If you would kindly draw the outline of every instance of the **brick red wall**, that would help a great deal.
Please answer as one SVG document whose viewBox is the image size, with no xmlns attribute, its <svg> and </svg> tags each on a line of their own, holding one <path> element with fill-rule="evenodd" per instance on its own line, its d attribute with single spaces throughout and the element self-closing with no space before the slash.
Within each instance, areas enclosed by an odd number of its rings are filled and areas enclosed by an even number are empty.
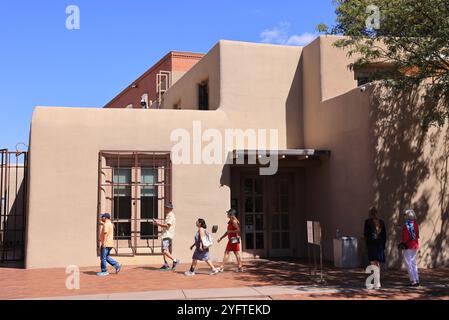
<svg viewBox="0 0 449 320">
<path fill-rule="evenodd" d="M 205 54 L 196 54 L 182 53 L 172 52 L 172 70 L 175 71 L 187 71 L 197 63 L 204 55 Z"/>
</svg>

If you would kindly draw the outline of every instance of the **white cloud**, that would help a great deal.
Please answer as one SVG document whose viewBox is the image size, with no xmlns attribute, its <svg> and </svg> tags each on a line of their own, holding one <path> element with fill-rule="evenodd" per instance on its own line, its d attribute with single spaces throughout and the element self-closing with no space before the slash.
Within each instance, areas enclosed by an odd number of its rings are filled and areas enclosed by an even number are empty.
<svg viewBox="0 0 449 320">
<path fill-rule="evenodd" d="M 261 42 L 266 43 L 270 43 L 285 44 L 285 43 L 288 38 L 288 31 L 290 28 L 290 24 L 287 22 L 279 22 L 278 25 L 272 28 L 266 29 L 260 34 Z"/>
<path fill-rule="evenodd" d="M 294 35 L 290 36 L 286 43 L 286 44 L 291 45 L 303 46 L 308 44 L 312 42 L 317 36 L 317 35 L 306 32 L 300 35 Z"/>
<path fill-rule="evenodd" d="M 306 45 L 314 40 L 318 36 L 307 32 L 300 34 L 290 34 L 290 23 L 286 22 L 280 22 L 274 27 L 264 30 L 260 35 L 261 42 L 265 43 L 269 43 L 287 45 L 293 45 L 302 46 Z"/>
</svg>

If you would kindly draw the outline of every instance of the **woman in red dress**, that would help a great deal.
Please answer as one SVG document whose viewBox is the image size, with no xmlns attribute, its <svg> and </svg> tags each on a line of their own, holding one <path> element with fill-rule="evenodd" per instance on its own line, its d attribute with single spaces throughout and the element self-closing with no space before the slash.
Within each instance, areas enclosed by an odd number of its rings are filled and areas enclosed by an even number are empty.
<svg viewBox="0 0 449 320">
<path fill-rule="evenodd" d="M 228 225 L 227 231 L 223 235 L 223 236 L 218 239 L 218 243 L 222 240 L 227 236 L 228 238 L 228 242 L 225 251 L 222 265 L 218 268 L 220 272 L 224 272 L 224 266 L 227 262 L 231 251 L 235 254 L 238 264 L 237 272 L 243 272 L 242 260 L 240 254 L 240 225 L 239 221 L 236 217 L 236 210 L 231 209 L 227 212 L 227 216 L 229 220 Z"/>
</svg>

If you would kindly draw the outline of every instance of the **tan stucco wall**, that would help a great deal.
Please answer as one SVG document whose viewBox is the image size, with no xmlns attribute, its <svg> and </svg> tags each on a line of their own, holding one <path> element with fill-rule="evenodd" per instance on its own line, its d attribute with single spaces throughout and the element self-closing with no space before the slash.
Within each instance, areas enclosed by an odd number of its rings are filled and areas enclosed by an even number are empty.
<svg viewBox="0 0 449 320">
<path fill-rule="evenodd" d="M 235 125 L 240 128 L 274 128 L 279 130 L 279 149 L 302 147 L 302 135 L 300 107 L 300 96 L 296 94 L 300 89 L 297 72 L 302 50 L 302 47 L 269 45 L 265 44 L 244 43 L 229 41 L 222 41 L 221 60 L 221 73 L 222 91 L 221 104 L 223 109 Z M 292 126 L 287 131 L 287 122 Z M 290 139 L 286 138 L 288 132 Z"/>
<path fill-rule="evenodd" d="M 232 123 L 232 127 L 244 129 L 251 128 L 279 129 L 279 147 L 285 149 L 303 147 L 302 133 L 301 96 L 300 60 L 302 48 L 300 47 L 260 44 L 221 40 L 208 54 L 174 85 L 164 96 L 163 108 L 170 109 L 180 100 L 182 109 L 198 109 L 197 85 L 205 79 L 209 79 L 210 110 L 214 110 L 218 108 L 226 113 Z"/>
<path fill-rule="evenodd" d="M 354 76 L 354 72 L 349 69 L 348 64 L 355 59 L 355 56 L 348 58 L 346 50 L 340 49 L 333 46 L 333 43 L 341 37 L 328 35 L 319 37 L 318 40 L 320 44 L 320 54 L 321 86 L 322 100 L 327 100 L 345 93 L 357 87 L 357 81 Z"/>
<path fill-rule="evenodd" d="M 26 264 L 26 268 L 61 267 L 73 264 L 84 266 L 97 264 L 96 248 L 97 193 L 98 171 L 98 151 L 103 150 L 121 150 L 166 151 L 171 149 L 170 133 L 173 128 L 179 127 L 191 131 L 192 120 L 202 121 L 204 127 L 222 128 L 228 124 L 223 112 L 206 113 L 195 111 L 187 111 L 182 114 L 174 110 L 135 110 L 56 108 L 37 108 L 34 113 L 32 123 L 31 165 L 28 234 L 28 242 Z M 174 248 L 175 254 L 185 261 L 191 259 L 191 253 L 188 248 L 192 241 L 195 230 L 195 219 L 203 216 L 209 224 L 219 224 L 222 232 L 226 219 L 225 210 L 229 209 L 229 188 L 220 186 L 222 168 L 217 166 L 173 165 L 173 200 L 177 217 L 177 236 Z M 217 259 L 221 258 L 224 243 L 213 247 L 212 253 Z"/>
<path fill-rule="evenodd" d="M 220 103 L 220 43 L 212 48 L 204 57 L 185 74 L 180 77 L 164 95 L 161 107 L 163 109 L 173 109 L 174 104 L 180 104 L 180 108 L 184 110 L 198 110 L 198 84 L 208 79 L 209 85 L 209 104 L 211 110 L 215 110 L 219 107 Z"/>
<path fill-rule="evenodd" d="M 97 159 L 99 150 L 169 151 L 174 144 L 169 139 L 171 131 L 176 128 L 184 128 L 191 132 L 193 121 L 201 120 L 203 129 L 212 128 L 222 131 L 227 128 L 279 129 L 279 148 L 286 148 L 286 104 L 300 106 L 299 96 L 291 94 L 293 80 L 298 77 L 296 67 L 299 63 L 301 49 L 283 46 L 244 44 L 228 41 L 220 41 L 191 71 L 185 75 L 166 93 L 164 99 L 168 106 L 182 95 L 182 106 L 196 103 L 196 81 L 205 75 L 209 77 L 211 88 L 211 105 L 217 105 L 217 110 L 208 111 L 182 110 L 133 110 L 58 108 L 37 108 L 33 116 L 31 135 L 31 154 L 30 201 L 26 266 L 30 268 L 64 266 L 69 264 L 94 265 L 98 263 L 96 255 Z M 230 206 L 229 167 L 221 165 L 175 165 L 173 169 L 173 199 L 178 219 L 175 252 L 183 260 L 190 260 L 192 254 L 188 249 L 195 231 L 194 222 L 199 217 L 205 218 L 209 225 L 218 224 L 223 232 L 226 221 L 225 212 Z M 213 246 L 212 253 L 215 259 L 220 259 L 224 248 L 223 244 Z M 223 76 L 230 77 L 229 71 L 238 69 L 232 81 L 223 82 Z M 223 101 L 223 91 L 229 98 Z M 243 90 L 243 94 L 237 94 L 237 90 Z"/>
<path fill-rule="evenodd" d="M 377 205 L 389 228 L 389 263 L 397 262 L 395 219 L 399 211 L 412 206 L 417 210 L 422 226 L 421 265 L 432 266 L 447 263 L 449 258 L 444 248 L 448 240 L 447 194 L 442 173 L 447 173 L 442 136 L 428 134 L 417 142 L 415 137 L 419 137 L 416 119 L 406 118 L 399 121 L 405 127 L 383 128 L 385 115 L 375 101 L 372 85 L 363 93 L 356 86 L 354 75 L 347 67 L 350 61 L 342 50 L 331 46 L 336 37 L 320 37 L 305 48 L 221 41 L 164 95 L 164 110 L 114 110 L 50 108 L 37 108 L 33 116 L 31 138 L 31 164 L 27 264 L 29 268 L 64 266 L 68 264 L 97 265 L 96 246 L 97 157 L 100 150 L 169 151 L 173 145 L 169 140 L 171 130 L 178 127 L 192 131 L 192 121 L 201 120 L 203 129 L 214 128 L 222 131 L 227 128 L 279 129 L 279 148 L 309 148 L 331 150 L 331 160 L 304 169 L 302 178 L 297 177 L 301 210 L 297 216 L 297 248 L 299 253 L 305 255 L 305 219 L 320 220 L 323 228 L 324 257 L 331 261 L 333 257 L 333 239 L 337 227 L 344 234 L 358 236 L 363 259 L 363 222 L 371 205 Z M 175 165 L 173 180 L 173 199 L 178 217 L 177 238 L 174 249 L 181 259 L 190 261 L 191 253 L 187 247 L 192 241 L 195 219 L 201 216 L 207 220 L 209 225 L 219 224 L 222 232 L 226 221 L 224 213 L 230 206 L 230 167 L 197 165 Z M 209 78 L 211 111 L 197 111 L 197 84 Z M 212 248 L 213 259 L 221 259 L 224 243 Z M 128 261 L 134 263 L 161 260 L 148 257 Z M 182 110 L 170 110 L 180 100 Z"/>
<path fill-rule="evenodd" d="M 400 217 L 405 208 L 413 208 L 417 214 L 420 227 L 420 243 L 421 247 L 418 255 L 421 266 L 426 267 L 449 265 L 449 221 L 448 210 L 449 196 L 448 183 L 449 133 L 447 123 L 441 128 L 432 127 L 428 132 L 423 131 L 421 126 L 423 117 L 422 95 L 414 93 L 400 96 L 394 96 L 394 101 L 388 101 L 384 103 L 378 103 L 373 98 L 370 129 L 371 144 L 375 155 L 374 162 L 374 181 L 375 201 L 383 213 L 389 227 L 391 241 L 388 250 L 388 255 L 394 259 L 399 254 L 396 246 L 400 238 Z"/>
<path fill-rule="evenodd" d="M 446 129 L 441 129 L 437 135 L 434 131 L 424 134 L 420 129 L 419 102 L 403 99 L 396 104 L 378 104 L 376 97 L 385 94 L 377 90 L 375 85 L 368 87 L 364 93 L 356 86 L 353 73 L 346 67 L 351 61 L 344 50 L 336 48 L 331 44 L 338 38 L 322 36 L 305 48 L 302 59 L 304 71 L 303 89 L 304 93 L 304 133 L 305 145 L 311 148 L 332 150 L 331 160 L 306 171 L 306 205 L 308 218 L 321 220 L 323 229 L 324 255 L 329 260 L 333 259 L 333 239 L 337 228 L 344 234 L 358 237 L 362 263 L 366 258 L 363 237 L 363 224 L 370 206 L 375 205 L 379 208 L 380 214 L 387 224 L 388 238 L 387 262 L 390 266 L 399 265 L 400 257 L 396 247 L 400 240 L 399 213 L 408 208 L 414 208 L 418 214 L 421 227 L 421 249 L 419 255 L 420 266 L 429 267 L 447 264 L 449 260 L 449 253 L 446 249 L 449 237 L 449 223 L 446 212 L 447 192 L 443 173 L 448 173 L 444 165 L 448 150 L 444 148 Z"/>
<path fill-rule="evenodd" d="M 338 85 L 340 79 L 351 79 L 351 72 L 344 67 L 349 63 L 342 50 L 332 47 L 332 43 L 328 38 L 320 37 L 304 49 L 303 61 L 304 71 L 304 99 L 304 128 L 305 144 L 312 148 L 331 150 L 331 159 L 320 166 L 306 171 L 307 212 L 310 219 L 320 220 L 323 229 L 324 255 L 329 260 L 333 259 L 333 238 L 338 228 L 343 234 L 360 236 L 367 210 L 373 198 L 371 157 L 369 139 L 369 95 L 360 92 L 352 82 L 343 81 Z M 332 99 L 328 97 L 337 93 L 342 94 Z"/>
</svg>

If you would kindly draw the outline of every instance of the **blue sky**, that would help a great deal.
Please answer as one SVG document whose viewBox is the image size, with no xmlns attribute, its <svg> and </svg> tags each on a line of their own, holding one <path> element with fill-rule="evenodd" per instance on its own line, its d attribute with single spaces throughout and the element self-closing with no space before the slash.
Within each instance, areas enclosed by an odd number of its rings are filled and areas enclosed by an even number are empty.
<svg viewBox="0 0 449 320">
<path fill-rule="evenodd" d="M 32 113 L 35 106 L 101 107 L 170 50 L 206 52 L 220 39 L 300 45 L 308 42 L 314 35 L 316 25 L 321 22 L 332 24 L 335 18 L 332 0 L 245 1 L 227 0 L 164 1 L 142 0 L 38 0 L 0 0 L 0 148 L 14 149 L 17 142 L 28 143 L 29 127 Z M 74 4 L 80 8 L 80 30 L 70 30 L 66 29 L 66 7 Z"/>
</svg>

